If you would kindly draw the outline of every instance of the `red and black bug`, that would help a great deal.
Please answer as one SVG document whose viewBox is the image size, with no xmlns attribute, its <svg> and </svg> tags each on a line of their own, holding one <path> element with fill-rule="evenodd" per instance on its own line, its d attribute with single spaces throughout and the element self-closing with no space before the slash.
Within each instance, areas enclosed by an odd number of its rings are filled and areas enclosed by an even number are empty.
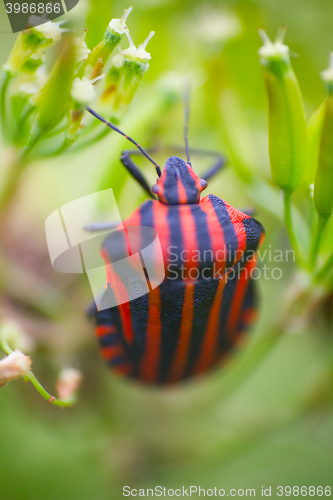
<svg viewBox="0 0 333 500">
<path fill-rule="evenodd" d="M 97 334 L 103 356 L 111 367 L 120 375 L 131 377 L 150 384 L 162 384 L 173 383 L 203 373 L 220 364 L 237 344 L 254 318 L 256 309 L 256 297 L 255 284 L 251 274 L 256 265 L 256 253 L 262 241 L 264 233 L 262 225 L 254 218 L 237 210 L 221 199 L 211 194 L 201 199 L 201 191 L 207 187 L 207 180 L 222 168 L 225 159 L 217 154 L 214 166 L 200 178 L 193 169 L 189 157 L 187 137 L 187 118 L 185 123 L 186 162 L 174 155 L 167 160 L 162 171 L 150 156 L 133 140 L 88 107 L 89 112 L 108 126 L 128 138 L 155 165 L 158 177 L 156 185 L 151 188 L 141 172 L 131 159 L 132 151 L 124 152 L 120 160 L 150 197 L 123 224 L 124 228 L 137 227 L 148 227 L 156 230 L 160 240 L 164 259 L 166 275 L 162 283 L 156 288 L 138 298 L 115 306 L 96 311 Z M 108 264 L 112 245 L 109 235 L 103 243 L 101 251 L 104 259 Z M 115 288 L 124 284 L 120 280 L 107 283 L 104 295 L 117 293 Z M 170 249 L 172 249 L 172 269 L 167 265 L 170 261 Z M 89 230 L 99 230 L 101 226 L 96 225 Z"/>
</svg>

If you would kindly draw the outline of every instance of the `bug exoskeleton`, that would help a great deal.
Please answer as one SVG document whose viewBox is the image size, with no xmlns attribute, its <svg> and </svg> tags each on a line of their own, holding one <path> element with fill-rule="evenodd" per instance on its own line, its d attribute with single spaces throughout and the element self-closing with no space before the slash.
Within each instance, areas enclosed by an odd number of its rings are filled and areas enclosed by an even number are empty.
<svg viewBox="0 0 333 500">
<path fill-rule="evenodd" d="M 186 162 L 175 155 L 167 160 L 162 171 L 157 166 L 158 180 L 151 190 L 128 154 L 124 154 L 121 161 L 152 198 L 144 202 L 123 224 L 124 234 L 132 228 L 152 228 L 157 233 L 162 251 L 165 278 L 158 286 L 132 300 L 122 300 L 113 307 L 101 307 L 96 312 L 97 334 L 103 356 L 116 373 L 150 384 L 170 384 L 201 374 L 221 364 L 230 354 L 253 321 L 256 313 L 256 293 L 253 271 L 256 266 L 256 253 L 263 239 L 264 231 L 262 225 L 254 218 L 237 210 L 221 199 L 211 194 L 201 198 L 201 191 L 207 187 L 206 180 L 222 167 L 224 160 L 218 155 L 214 167 L 200 179 L 193 169 L 188 157 Z M 113 299 L 129 287 L 136 287 L 135 280 L 127 284 L 117 275 L 109 275 L 101 303 L 111 294 Z M 102 245 L 101 252 L 107 266 L 110 264 L 113 245 L 110 234 Z"/>
</svg>

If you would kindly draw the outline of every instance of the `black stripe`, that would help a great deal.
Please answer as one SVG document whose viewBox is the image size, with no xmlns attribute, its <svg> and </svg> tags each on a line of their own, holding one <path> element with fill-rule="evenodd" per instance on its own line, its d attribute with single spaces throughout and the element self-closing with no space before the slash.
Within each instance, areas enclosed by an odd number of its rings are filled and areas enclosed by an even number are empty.
<svg viewBox="0 0 333 500">
<path fill-rule="evenodd" d="M 105 335 L 101 336 L 103 337 L 98 337 L 99 339 L 99 343 L 101 347 L 112 347 L 116 346 L 119 342 L 118 337 L 117 339 L 117 334 L 115 333 L 116 332 Z"/>
<path fill-rule="evenodd" d="M 170 167 L 166 169 L 166 178 L 163 184 L 164 192 L 164 197 L 168 204 L 178 204 L 179 202 L 178 191 L 177 180 L 178 178 L 175 170 L 174 169 Z"/>
<path fill-rule="evenodd" d="M 207 221 L 207 214 L 201 209 L 200 205 L 192 205 L 191 208 L 191 212 L 194 219 L 195 224 L 196 228 L 196 234 L 198 246 L 200 263 L 199 261 L 198 263 L 200 271 L 204 268 L 213 268 L 213 257 L 212 252 L 207 252 L 207 250 L 212 250 L 212 244 L 209 232 Z M 204 273 L 204 278 L 209 277 L 208 271 Z"/>
<path fill-rule="evenodd" d="M 224 289 L 221 307 L 220 314 L 219 334 L 218 347 L 219 352 L 226 352 L 232 348 L 232 344 L 228 338 L 227 325 L 228 320 L 238 281 L 238 269 L 240 265 L 236 264 L 235 269 L 235 274 L 230 277 L 227 282 Z"/>
<path fill-rule="evenodd" d="M 245 230 L 246 234 L 246 249 L 253 252 L 257 250 L 260 242 L 260 239 L 264 231 L 264 229 L 260 222 L 255 219 L 256 218 L 245 218 L 243 221 L 243 226 Z"/>
<path fill-rule="evenodd" d="M 133 347 L 135 350 L 135 358 L 138 364 L 144 355 L 146 340 L 146 335 L 148 322 L 149 306 L 149 301 L 148 294 L 145 294 L 130 302 L 130 306 L 132 319 L 132 324 L 134 335 L 134 343 Z M 139 211 L 140 217 L 140 223 L 142 227 L 154 227 L 153 220 L 152 201 L 148 200 L 144 205 L 142 205 Z"/>
<path fill-rule="evenodd" d="M 226 269 L 232 267 L 238 248 L 238 241 L 234 226 L 231 220 L 228 212 L 223 200 L 211 194 L 208 196 L 212 204 L 218 219 L 223 232 L 225 241 L 228 251 Z"/>
<path fill-rule="evenodd" d="M 186 192 L 187 198 L 187 203 L 191 204 L 192 203 L 197 203 L 199 195 L 195 180 L 194 179 L 190 174 L 190 173 L 188 169 L 189 168 L 186 164 L 182 163 L 179 167 L 180 172 L 181 176 L 181 180 Z"/>
<path fill-rule="evenodd" d="M 218 289 L 219 280 L 204 280 L 206 281 L 201 281 L 195 284 L 194 293 L 194 313 L 193 315 L 194 319 L 191 334 L 191 341 L 189 349 L 188 363 L 185 372 L 185 376 L 189 376 L 191 373 L 198 358 L 204 337 L 210 312 Z"/>
<path fill-rule="evenodd" d="M 166 281 L 160 285 L 161 311 L 161 323 L 162 327 L 161 336 L 161 354 L 159 372 L 159 377 L 161 382 L 164 382 L 169 372 L 176 350 L 179 338 L 182 315 L 182 311 L 185 293 L 185 286 L 183 282 L 175 281 Z"/>
<path fill-rule="evenodd" d="M 257 297 L 257 291 L 256 284 L 253 279 L 249 279 L 249 280 L 241 312 L 237 329 L 240 330 L 246 330 L 249 326 L 245 319 L 245 315 L 247 311 L 252 309 L 256 309 L 257 303 L 258 302 Z"/>
<path fill-rule="evenodd" d="M 174 279 L 168 279 L 160 285 L 161 301 L 161 323 L 162 327 L 161 336 L 161 349 L 160 372 L 160 379 L 163 380 L 166 378 L 176 349 L 181 321 L 182 308 L 184 297 L 184 284 Z M 170 243 L 173 253 L 177 254 L 177 259 L 171 263 L 172 270 L 179 269 L 183 263 L 180 256 L 183 249 L 182 231 L 181 227 L 179 210 L 171 206 L 168 210 L 167 220 L 169 227 Z M 177 275 L 174 273 L 173 278 Z"/>
<path fill-rule="evenodd" d="M 168 210 L 167 220 L 169 227 L 170 241 L 170 253 L 174 254 L 170 260 L 167 264 L 173 272 L 171 276 L 172 278 L 176 278 L 176 271 L 180 272 L 179 273 L 179 278 L 181 278 L 180 268 L 184 264 L 181 258 L 181 253 L 184 249 L 183 245 L 182 230 L 180 220 L 180 216 L 179 209 L 174 207 L 169 207 Z"/>
<path fill-rule="evenodd" d="M 187 203 L 197 203 L 199 198 L 199 192 L 195 180 L 191 175 L 189 171 L 189 168 L 185 162 L 178 157 L 174 156 L 169 158 L 166 163 L 165 170 L 165 180 L 163 184 L 164 190 L 164 198 L 168 204 L 179 204 L 178 181 L 180 179 L 185 191 L 187 198 Z"/>
</svg>

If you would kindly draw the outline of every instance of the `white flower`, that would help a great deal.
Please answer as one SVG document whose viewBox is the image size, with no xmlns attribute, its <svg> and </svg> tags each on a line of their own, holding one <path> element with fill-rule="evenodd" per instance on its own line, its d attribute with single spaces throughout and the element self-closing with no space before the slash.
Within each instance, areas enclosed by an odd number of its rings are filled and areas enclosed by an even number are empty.
<svg viewBox="0 0 333 500">
<path fill-rule="evenodd" d="M 103 74 L 98 77 L 92 80 L 87 79 L 89 78 L 84 77 L 81 79 L 77 77 L 73 82 L 71 92 L 71 96 L 74 101 L 81 106 L 85 107 L 91 103 L 96 97 L 96 91 L 93 84 L 100 79 L 106 76 Z"/>
<path fill-rule="evenodd" d="M 56 386 L 57 388 L 58 398 L 63 401 L 67 401 L 71 399 L 75 394 L 81 382 L 83 377 L 82 373 L 78 370 L 72 368 L 68 368 L 63 370 L 60 374 Z"/>
<path fill-rule="evenodd" d="M 288 46 L 283 43 L 284 38 L 286 31 L 284 25 L 279 31 L 276 38 L 274 42 L 272 42 L 264 30 L 260 29 L 258 31 L 259 35 L 263 42 L 263 46 L 258 50 L 258 54 L 261 56 L 263 64 L 270 59 L 280 59 L 288 63 L 290 60 L 290 51 Z"/>
<path fill-rule="evenodd" d="M 91 51 L 87 46 L 86 42 L 81 38 L 74 38 L 75 50 L 75 56 L 76 60 L 78 63 L 83 62 L 87 59 Z"/>
<path fill-rule="evenodd" d="M 126 33 L 130 46 L 128 49 L 123 50 L 123 55 L 131 58 L 144 61 L 148 61 L 151 57 L 149 53 L 145 50 L 148 43 L 155 33 L 153 30 L 148 36 L 145 41 L 136 48 L 130 35 L 128 31 Z"/>
<path fill-rule="evenodd" d="M 122 53 L 120 53 L 113 56 L 113 58 L 111 60 L 112 65 L 117 68 L 119 69 L 123 64 L 124 58 Z"/>
<path fill-rule="evenodd" d="M 54 43 L 61 39 L 61 34 L 65 31 L 69 31 L 60 28 L 60 23 L 48 21 L 41 24 L 35 25 L 40 22 L 41 18 L 38 16 L 29 16 L 29 25 L 32 26 L 32 30 L 42 34 L 47 39 L 52 39 Z"/>
<path fill-rule="evenodd" d="M 123 16 L 119 19 L 112 19 L 109 24 L 110 29 L 120 35 L 126 34 L 124 33 L 128 31 L 128 29 L 125 23 L 127 18 L 131 11 L 132 11 L 133 7 L 132 6 L 127 9 L 125 9 Z"/>
<path fill-rule="evenodd" d="M 31 367 L 32 361 L 30 357 L 25 355 L 20 350 L 16 350 L 6 357 L 0 360 L 0 387 L 5 385 L 8 382 L 24 376 L 29 372 Z"/>
</svg>

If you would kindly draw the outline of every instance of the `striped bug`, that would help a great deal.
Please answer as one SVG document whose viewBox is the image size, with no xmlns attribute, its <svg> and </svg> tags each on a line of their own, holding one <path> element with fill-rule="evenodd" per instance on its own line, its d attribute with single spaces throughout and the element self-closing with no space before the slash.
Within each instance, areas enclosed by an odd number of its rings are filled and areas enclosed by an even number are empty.
<svg viewBox="0 0 333 500">
<path fill-rule="evenodd" d="M 149 384 L 165 384 L 177 382 L 205 372 L 220 364 L 237 344 L 253 321 L 256 310 L 256 291 L 252 271 L 256 265 L 256 253 L 263 239 L 264 229 L 256 219 L 236 209 L 213 194 L 200 198 L 201 191 L 207 187 L 207 181 L 224 166 L 225 161 L 222 156 L 215 153 L 215 163 L 200 179 L 195 172 L 190 161 L 187 137 L 189 111 L 186 105 L 184 130 L 187 162 L 176 156 L 169 157 L 162 170 L 141 146 L 90 108 L 86 109 L 96 118 L 131 141 L 140 151 L 124 151 L 121 160 L 128 171 L 146 192 L 149 197 L 123 224 L 124 229 L 134 227 L 148 227 L 156 230 L 161 244 L 165 268 L 165 278 L 161 284 L 140 297 L 112 307 L 95 308 L 97 334 L 103 356 L 117 374 L 134 378 Z M 131 158 L 134 153 L 144 155 L 156 167 L 157 183 L 152 188 Z M 109 279 L 101 300 L 108 294 L 114 295 L 123 284 L 118 276 L 116 281 Z M 102 244 L 101 252 L 106 264 L 110 263 L 109 257 L 112 246 L 109 235 Z M 102 229 L 99 224 L 86 228 L 92 231 Z M 173 268 L 169 267 L 171 253 Z"/>
</svg>

